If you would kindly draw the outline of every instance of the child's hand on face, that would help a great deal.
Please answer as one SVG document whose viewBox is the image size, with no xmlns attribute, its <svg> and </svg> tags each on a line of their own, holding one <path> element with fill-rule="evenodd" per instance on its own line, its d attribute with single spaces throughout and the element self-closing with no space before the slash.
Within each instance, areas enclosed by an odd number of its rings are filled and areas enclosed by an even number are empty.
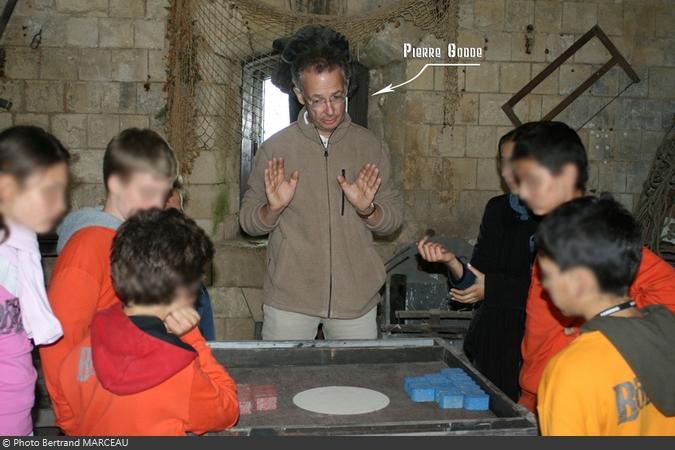
<svg viewBox="0 0 675 450">
<path fill-rule="evenodd" d="M 180 336 L 186 333 L 196 326 L 200 320 L 200 316 L 194 308 L 189 306 L 187 307 L 182 307 L 173 311 L 165 318 L 164 322 L 168 332 Z"/>
</svg>

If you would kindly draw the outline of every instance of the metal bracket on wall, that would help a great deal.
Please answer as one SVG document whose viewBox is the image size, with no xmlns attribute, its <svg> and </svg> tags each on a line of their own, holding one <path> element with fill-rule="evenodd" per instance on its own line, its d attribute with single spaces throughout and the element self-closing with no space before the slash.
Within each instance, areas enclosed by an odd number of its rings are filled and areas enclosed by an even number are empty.
<svg viewBox="0 0 675 450">
<path fill-rule="evenodd" d="M 613 67 L 618 64 L 631 80 L 630 84 L 620 93 L 611 100 L 608 104 L 630 86 L 640 81 L 638 75 L 600 27 L 596 25 L 587 32 L 538 74 L 519 91 L 515 94 L 501 107 L 515 127 L 523 124 L 514 111 L 515 105 L 547 78 L 552 73 L 561 66 L 589 41 L 596 36 L 611 55 L 610 59 L 557 105 L 542 117 L 541 121 L 550 121 L 564 110 L 587 89 Z"/>
</svg>

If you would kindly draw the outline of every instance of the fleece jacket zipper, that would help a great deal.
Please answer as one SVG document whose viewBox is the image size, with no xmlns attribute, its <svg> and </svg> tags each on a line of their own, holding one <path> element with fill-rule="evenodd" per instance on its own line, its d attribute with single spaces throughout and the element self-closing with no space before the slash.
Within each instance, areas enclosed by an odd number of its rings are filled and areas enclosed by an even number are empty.
<svg viewBox="0 0 675 450">
<path fill-rule="evenodd" d="M 329 176 L 328 156 L 329 154 L 328 150 L 331 138 L 337 127 L 333 130 L 327 139 L 325 146 L 324 145 L 318 130 L 315 125 L 315 128 L 319 141 L 324 150 L 325 170 L 325 175 L 327 191 L 328 219 L 329 241 L 329 287 L 328 306 L 327 317 L 330 318 L 331 314 L 332 295 L 333 283 L 332 256 L 332 234 L 331 211 Z"/>
</svg>

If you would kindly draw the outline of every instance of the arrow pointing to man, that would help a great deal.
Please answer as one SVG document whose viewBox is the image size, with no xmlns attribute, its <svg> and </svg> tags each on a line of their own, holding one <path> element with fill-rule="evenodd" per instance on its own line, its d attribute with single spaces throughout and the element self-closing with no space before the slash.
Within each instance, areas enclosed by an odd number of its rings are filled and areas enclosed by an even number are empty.
<svg viewBox="0 0 675 450">
<path fill-rule="evenodd" d="M 413 81 L 419 77 L 428 67 L 432 67 L 445 66 L 445 67 L 452 66 L 456 67 L 459 66 L 480 66 L 480 63 L 429 63 L 424 65 L 420 71 L 413 77 L 409 80 L 395 86 L 391 84 L 376 92 L 371 96 L 376 96 L 382 94 L 394 92 L 396 88 L 400 87 L 409 83 Z"/>
</svg>

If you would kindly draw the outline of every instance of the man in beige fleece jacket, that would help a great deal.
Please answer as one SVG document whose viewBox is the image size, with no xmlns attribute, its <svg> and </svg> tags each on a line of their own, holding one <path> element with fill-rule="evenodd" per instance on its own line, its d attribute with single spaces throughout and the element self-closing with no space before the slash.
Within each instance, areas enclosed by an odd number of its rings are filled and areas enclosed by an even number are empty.
<svg viewBox="0 0 675 450">
<path fill-rule="evenodd" d="M 377 337 L 376 311 L 385 277 L 384 264 L 374 248 L 372 234 L 391 234 L 401 226 L 401 197 L 392 184 L 389 157 L 381 142 L 370 131 L 353 123 L 346 111 L 346 98 L 349 80 L 349 65 L 334 45 L 326 45 L 294 60 L 292 68 L 294 91 L 303 108 L 295 122 L 263 143 L 255 157 L 255 163 L 240 210 L 240 224 L 245 232 L 253 236 L 269 234 L 267 268 L 264 280 L 264 307 L 263 340 L 314 339 L 321 322 L 326 339 L 371 339 Z"/>
</svg>

